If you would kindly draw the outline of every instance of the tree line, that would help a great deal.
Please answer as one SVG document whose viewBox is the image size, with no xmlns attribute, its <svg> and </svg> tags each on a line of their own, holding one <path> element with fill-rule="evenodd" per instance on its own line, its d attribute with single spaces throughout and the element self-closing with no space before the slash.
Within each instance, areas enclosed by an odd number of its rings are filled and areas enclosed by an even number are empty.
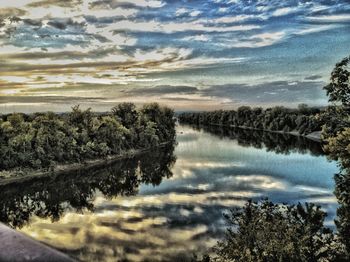
<svg viewBox="0 0 350 262">
<path fill-rule="evenodd" d="M 282 106 L 278 106 L 265 109 L 258 107 L 252 108 L 248 106 L 242 106 L 235 110 L 221 110 L 206 112 L 186 112 L 179 114 L 179 122 L 200 125 L 213 125 L 248 128 L 252 129 L 278 131 L 287 132 L 296 131 L 301 134 L 307 134 L 321 130 L 323 123 L 321 116 L 320 118 L 321 109 L 309 107 L 305 104 L 300 104 L 297 109 L 286 108 Z"/>
<path fill-rule="evenodd" d="M 113 108 L 108 112 L 101 114 L 95 113 L 90 109 L 83 110 L 78 106 L 74 106 L 70 113 L 60 114 L 51 112 L 28 114 L 16 113 L 0 116 L 0 170 L 6 170 L 26 168 L 49 168 L 61 163 L 71 163 L 82 162 L 86 160 L 121 154 L 127 151 L 153 147 L 165 142 L 174 141 L 176 136 L 175 129 L 174 113 L 172 109 L 160 106 L 156 103 L 146 104 L 138 110 L 133 103 L 121 103 Z"/>
</svg>

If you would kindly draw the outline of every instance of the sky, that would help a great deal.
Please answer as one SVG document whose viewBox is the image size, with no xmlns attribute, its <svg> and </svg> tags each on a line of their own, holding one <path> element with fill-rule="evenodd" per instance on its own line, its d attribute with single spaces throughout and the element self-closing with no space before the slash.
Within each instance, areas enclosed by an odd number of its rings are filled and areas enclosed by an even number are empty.
<svg viewBox="0 0 350 262">
<path fill-rule="evenodd" d="M 327 1 L 323 0 L 310 1 L 302 0 L 213 0 L 207 1 L 189 0 L 12 0 L 0 2 L 0 112 L 66 111 L 76 104 L 99 111 L 104 111 L 121 102 L 128 101 L 139 105 L 149 102 L 157 102 L 180 110 L 202 110 L 229 109 L 244 105 L 267 107 L 277 105 L 294 107 L 301 103 L 317 106 L 327 105 L 327 98 L 322 88 L 328 81 L 335 63 L 350 54 L 350 2 L 346 0 Z"/>
</svg>

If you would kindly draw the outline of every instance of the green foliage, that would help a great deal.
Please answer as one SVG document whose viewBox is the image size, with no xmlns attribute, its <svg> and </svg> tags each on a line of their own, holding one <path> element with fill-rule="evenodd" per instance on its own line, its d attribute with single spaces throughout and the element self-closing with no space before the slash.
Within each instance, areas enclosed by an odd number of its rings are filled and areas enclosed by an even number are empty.
<svg viewBox="0 0 350 262">
<path fill-rule="evenodd" d="M 350 57 L 342 59 L 342 61 L 336 64 L 331 76 L 331 83 L 325 87 L 329 96 L 329 101 L 343 103 L 339 105 L 334 104 L 328 107 L 326 111 L 320 116 L 326 124 L 323 127 L 322 134 L 323 138 L 326 143 L 324 147 L 325 151 L 329 154 L 330 158 L 338 160 L 343 174 L 350 176 L 350 102 L 349 72 L 348 69 Z"/>
<path fill-rule="evenodd" d="M 336 183 L 335 192 L 339 205 L 337 212 L 337 218 L 335 222 L 338 230 L 338 236 L 345 248 L 346 259 L 350 260 L 350 88 L 349 79 L 350 75 L 349 70 L 350 57 L 347 57 L 337 64 L 332 72 L 330 84 L 325 87 L 326 91 L 329 96 L 329 101 L 335 103 L 329 107 L 321 116 L 324 119 L 325 125 L 323 126 L 322 135 L 325 142 L 324 150 L 328 153 L 330 158 L 338 161 L 341 170 L 334 178 Z"/>
<path fill-rule="evenodd" d="M 313 204 L 283 205 L 278 205 L 267 200 L 257 203 L 249 200 L 243 208 L 232 209 L 230 213 L 225 215 L 229 227 L 224 240 L 219 242 L 214 248 L 215 254 L 212 259 L 214 261 L 245 261 L 243 262 L 256 261 L 341 261 L 344 257 L 342 245 L 337 240 L 333 232 L 323 225 L 324 219 L 327 214 L 318 207 Z"/>
<path fill-rule="evenodd" d="M 117 116 L 119 121 L 127 128 L 131 128 L 131 127 L 135 126 L 138 119 L 138 113 L 136 109 L 136 106 L 132 103 L 122 103 L 117 106 L 113 108 L 112 107 L 112 111 L 113 115 Z"/>
<path fill-rule="evenodd" d="M 94 210 L 94 201 L 97 194 L 102 194 L 108 198 L 114 198 L 118 196 L 131 196 L 137 194 L 141 184 L 159 185 L 163 178 L 168 178 L 172 176 L 172 168 L 176 160 L 174 153 L 174 143 L 170 143 L 165 146 L 154 149 L 151 154 L 147 153 L 142 154 L 127 160 L 119 161 L 101 167 L 92 167 L 81 170 L 74 171 L 74 176 L 72 173 L 48 176 L 44 176 L 33 180 L 0 185 L 1 198 L 0 205 L 0 221 L 14 228 L 20 228 L 29 224 L 33 216 L 37 216 L 55 221 L 58 221 L 67 210 L 80 213 L 85 210 Z"/>
<path fill-rule="evenodd" d="M 246 128 L 262 130 L 278 131 L 287 132 L 296 131 L 302 134 L 308 134 L 315 131 L 320 131 L 324 123 L 322 118 L 318 117 L 321 111 L 315 108 L 309 108 L 306 104 L 302 104 L 296 109 L 291 109 L 280 106 L 265 109 L 259 108 L 253 108 L 246 106 L 240 106 L 237 110 L 225 111 L 222 110 L 209 112 L 183 113 L 179 115 L 180 121 L 184 123 L 206 125 L 214 125 Z"/>
<path fill-rule="evenodd" d="M 350 261 L 350 173 L 344 173 L 340 173 L 335 175 L 334 179 L 336 184 L 334 193 L 337 198 L 339 205 L 337 212 L 337 217 L 335 221 L 336 227 L 337 225 L 338 236 L 340 240 L 343 244 L 345 248 L 346 256 Z"/>
<path fill-rule="evenodd" d="M 333 137 L 329 137 L 327 140 L 327 145 L 326 143 L 325 148 L 329 154 L 332 159 L 339 160 L 341 167 L 345 170 L 350 168 L 350 126 L 345 128 L 344 129 L 344 130 L 337 133 L 337 135 Z"/>
<path fill-rule="evenodd" d="M 324 124 L 322 130 L 322 134 L 323 140 L 327 141 L 327 139 L 333 137 L 337 136 L 338 133 L 343 131 L 346 127 L 350 127 L 350 108 L 345 107 L 341 106 L 332 105 L 327 107 L 325 111 L 319 116 L 321 120 Z"/>
<path fill-rule="evenodd" d="M 83 110 L 78 106 L 74 106 L 69 114 L 56 114 L 51 112 L 28 115 L 15 113 L 1 117 L 0 124 L 0 170 L 9 170 L 15 168 L 50 168 L 59 163 L 65 163 L 80 162 L 98 157 L 105 157 L 109 155 L 121 154 L 127 150 L 158 146 L 162 142 L 175 141 L 175 124 L 172 110 L 155 104 L 146 105 L 139 110 L 132 103 L 122 103 L 112 109 L 112 113 L 102 114 L 93 113 L 91 109 Z"/>
<path fill-rule="evenodd" d="M 338 63 L 337 63 L 331 74 L 331 82 L 326 86 L 324 88 L 327 92 L 328 97 L 329 95 L 329 101 L 332 102 L 339 102 L 344 106 L 349 107 L 350 105 L 350 74 L 349 70 L 350 62 L 350 57 L 347 57 Z"/>
</svg>

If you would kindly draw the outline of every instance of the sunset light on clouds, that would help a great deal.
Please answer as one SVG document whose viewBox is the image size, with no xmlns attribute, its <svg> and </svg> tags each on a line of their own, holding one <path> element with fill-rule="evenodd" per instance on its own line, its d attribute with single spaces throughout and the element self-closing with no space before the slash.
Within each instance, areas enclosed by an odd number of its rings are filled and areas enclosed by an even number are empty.
<svg viewBox="0 0 350 262">
<path fill-rule="evenodd" d="M 313 105 L 326 105 L 327 99 L 322 90 L 335 63 L 349 53 L 350 30 L 350 5 L 347 0 L 331 1 L 275 1 L 259 0 L 255 1 L 231 0 L 191 1 L 149 0 L 13 0 L 0 2 L 0 107 L 3 112 L 16 111 L 65 111 L 75 104 L 104 111 L 121 101 L 131 101 L 137 104 L 153 101 L 169 105 L 178 110 L 192 110 L 222 108 L 235 108 L 244 104 L 267 106 L 280 104 L 292 106 L 302 103 Z"/>
</svg>

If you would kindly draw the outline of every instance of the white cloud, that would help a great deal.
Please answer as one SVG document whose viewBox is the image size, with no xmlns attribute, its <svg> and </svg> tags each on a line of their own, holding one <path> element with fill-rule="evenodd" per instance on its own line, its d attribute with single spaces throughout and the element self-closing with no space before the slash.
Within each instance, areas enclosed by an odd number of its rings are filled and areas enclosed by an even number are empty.
<svg viewBox="0 0 350 262">
<path fill-rule="evenodd" d="M 175 13 L 177 15 L 175 16 L 180 16 L 185 14 L 189 12 L 189 10 L 185 8 L 181 8 L 177 9 Z"/>
<path fill-rule="evenodd" d="M 123 8 L 117 7 L 119 8 L 111 9 L 90 9 L 85 11 L 84 14 L 87 15 L 91 15 L 97 17 L 112 17 L 119 16 L 127 18 L 134 17 L 138 12 L 138 10 L 136 9 L 131 8 L 125 9 L 127 8 Z"/>
<path fill-rule="evenodd" d="M 268 46 L 272 45 L 279 42 L 285 38 L 286 34 L 286 33 L 282 31 L 279 32 L 265 33 L 264 33 L 253 35 L 247 38 L 242 39 L 238 39 L 221 44 L 223 46 L 231 48 L 231 47 L 242 48 L 256 48 Z"/>
<path fill-rule="evenodd" d="M 204 57 L 190 58 L 192 59 L 181 60 L 173 64 L 176 68 L 187 68 L 200 67 L 213 65 L 217 64 L 232 63 L 240 63 L 247 60 L 247 58 L 240 57 L 234 58 L 224 58 L 210 57 L 202 56 Z"/>
<path fill-rule="evenodd" d="M 306 17 L 307 20 L 317 22 L 350 22 L 350 14 L 340 14 L 338 15 L 328 15 L 316 16 L 312 16 Z"/>
<path fill-rule="evenodd" d="M 195 17 L 201 14 L 202 12 L 197 10 L 195 11 L 190 12 L 189 16 L 190 14 L 190 16 Z"/>
<path fill-rule="evenodd" d="M 170 48 L 157 49 L 159 50 L 156 49 L 150 52 L 138 50 L 137 50 L 133 57 L 138 61 L 146 61 L 161 60 L 167 58 L 171 56 L 175 56 L 179 58 L 185 58 L 190 55 L 192 51 L 187 49 L 180 49 L 172 48 L 168 47 Z"/>
<path fill-rule="evenodd" d="M 166 4 L 162 1 L 158 0 L 123 0 L 123 2 L 125 2 L 133 4 L 137 6 L 146 7 L 155 8 L 159 8 L 164 6 Z"/>
<path fill-rule="evenodd" d="M 286 33 L 284 32 L 274 32 L 272 33 L 265 33 L 254 35 L 249 38 L 252 40 L 257 40 L 255 44 L 255 46 L 259 47 L 268 46 L 276 43 L 280 41 L 285 37 Z"/>
<path fill-rule="evenodd" d="M 298 11 L 300 10 L 296 7 L 287 7 L 283 8 L 277 9 L 272 13 L 272 16 L 278 17 L 279 16 L 284 16 Z"/>
<path fill-rule="evenodd" d="M 321 25 L 323 26 L 317 25 L 319 26 L 313 26 L 306 28 L 301 29 L 295 32 L 294 34 L 299 35 L 303 35 L 325 31 L 333 29 L 337 27 L 336 25 Z"/>
<path fill-rule="evenodd" d="M 259 16 L 253 15 L 238 15 L 236 16 L 228 16 L 215 19 L 212 20 L 213 22 L 218 23 L 228 23 L 241 22 L 248 19 L 252 18 L 256 18 Z"/>
<path fill-rule="evenodd" d="M 257 11 L 262 12 L 266 12 L 272 9 L 272 7 L 268 5 L 259 5 L 261 6 L 257 6 L 256 9 Z"/>
<path fill-rule="evenodd" d="M 6 8 L 10 7 L 13 8 L 19 8 L 23 7 L 28 4 L 34 1 L 32 0 L 12 0 L 10 1 L 1 1 L 0 4 L 0 8 Z"/>
<path fill-rule="evenodd" d="M 185 37 L 181 40 L 188 41 L 199 41 L 206 42 L 210 40 L 211 39 L 207 36 L 203 34 L 199 35 Z"/>
<path fill-rule="evenodd" d="M 89 15 L 99 17 L 110 17 L 119 16 L 127 18 L 134 16 L 139 10 L 135 8 L 123 8 L 119 7 L 112 9 L 102 7 L 98 8 L 91 8 L 90 4 L 94 2 L 90 0 L 85 0 L 79 5 L 73 6 L 61 6 L 53 4 L 49 5 L 36 5 L 38 6 L 28 5 L 36 1 L 30 0 L 13 0 L 9 1 L 3 1 L 4 3 L 0 3 L 0 8 L 19 8 L 28 12 L 24 17 L 33 19 L 48 18 L 56 17 L 54 18 L 71 18 L 82 17 L 85 15 Z M 165 5 L 165 3 L 161 1 L 155 0 L 123 0 L 123 2 L 127 2 L 136 6 L 147 8 L 159 8 Z M 58 2 L 62 0 L 57 0 Z"/>
<path fill-rule="evenodd" d="M 11 53 L 26 53 L 25 48 L 22 48 L 11 45 L 0 45 L 0 55 L 5 54 L 5 55 Z M 1 32 L 0 34 L 1 36 Z"/>
<path fill-rule="evenodd" d="M 132 4 L 133 5 L 146 8 L 158 8 L 163 7 L 166 3 L 160 0 L 121 0 L 123 1 L 117 0 L 112 0 L 113 5 L 114 4 L 118 4 L 119 2 Z M 90 3 L 98 2 L 100 1 L 84 0 L 84 2 L 89 4 Z"/>
<path fill-rule="evenodd" d="M 192 10 L 194 11 L 184 8 L 180 8 L 176 10 L 175 15 L 177 16 L 188 15 L 192 17 L 195 17 L 201 14 L 202 12 L 198 10 Z"/>
<path fill-rule="evenodd" d="M 109 26 L 104 27 L 104 30 L 111 31 L 116 30 L 120 30 L 142 32 L 160 32 L 169 33 L 189 31 L 217 32 L 223 32 L 244 31 L 261 28 L 259 25 L 248 25 L 222 26 L 218 26 L 206 25 L 202 23 L 203 21 L 184 22 L 176 23 L 177 22 L 162 23 L 154 20 L 145 22 L 139 22 L 127 20 L 122 20 L 109 25 Z"/>
<path fill-rule="evenodd" d="M 93 8 L 89 5 L 90 1 L 85 1 L 80 5 L 74 8 L 70 8 L 57 6 L 50 6 L 50 8 L 44 7 L 30 7 L 27 9 L 28 13 L 28 17 L 32 19 L 49 18 L 55 17 L 56 18 L 80 18 L 82 19 L 84 15 L 90 16 L 94 16 L 98 18 L 101 17 L 112 17 L 119 16 L 127 18 L 133 17 L 137 14 L 138 10 L 134 8 L 124 8 L 118 7 L 113 9 L 99 8 Z"/>
<path fill-rule="evenodd" d="M 225 7 L 220 7 L 218 10 L 219 13 L 225 13 L 229 11 L 229 8 Z"/>
<path fill-rule="evenodd" d="M 310 9 L 312 12 L 316 12 L 323 11 L 329 9 L 329 6 L 322 5 L 317 4 L 313 5 Z"/>
<path fill-rule="evenodd" d="M 16 76 L 1 76 L 0 79 L 0 81 L 14 82 L 19 83 L 23 83 L 28 82 L 28 77 Z"/>
</svg>

